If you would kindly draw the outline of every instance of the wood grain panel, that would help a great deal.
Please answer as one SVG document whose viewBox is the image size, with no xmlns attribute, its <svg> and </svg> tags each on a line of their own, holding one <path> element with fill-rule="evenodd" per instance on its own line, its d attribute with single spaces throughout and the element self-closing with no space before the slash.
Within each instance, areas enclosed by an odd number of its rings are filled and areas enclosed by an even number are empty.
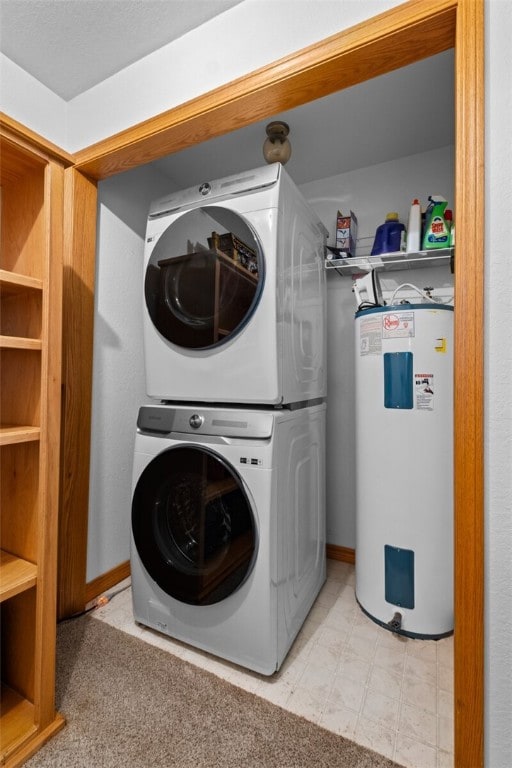
<svg viewBox="0 0 512 768">
<path fill-rule="evenodd" d="M 58 492 L 59 484 L 61 336 L 62 233 L 64 166 L 60 159 L 44 154 L 44 142 L 31 146 L 29 133 L 16 126 L 16 135 L 1 121 L 2 160 L 9 170 L 2 174 L 2 271 L 0 275 L 2 295 L 8 297 L 4 322 L 12 336 L 2 336 L 2 416 L 6 421 L 1 437 L 2 546 L 5 551 L 35 564 L 36 579 L 28 578 L 19 593 L 2 603 L 2 680 L 27 702 L 15 697 L 14 711 L 2 712 L 2 736 L 5 721 L 8 743 L 2 742 L 1 764 L 16 766 L 63 722 L 55 713 L 55 648 Z M 14 698 L 7 692 L 9 703 Z M 28 338 L 17 334 L 30 333 Z"/>
<path fill-rule="evenodd" d="M 24 288 L 22 291 L 18 285 L 18 291 L 14 291 L 10 285 L 7 287 L 1 284 L 0 291 L 1 310 L 0 315 L 0 333 L 4 336 L 12 336 L 36 339 L 41 339 L 42 296 L 40 289 Z"/>
<path fill-rule="evenodd" d="M 455 742 L 456 768 L 481 768 L 483 764 L 483 707 L 484 699 L 483 676 L 483 633 L 484 629 L 483 588 L 484 583 L 483 536 L 484 503 L 483 497 L 483 320 L 484 251 L 481 224 L 484 219 L 484 73 L 483 2 L 479 0 L 460 0 L 457 17 L 456 58 L 456 197 L 457 239 L 455 265 L 455 337 L 454 350 L 455 390 L 454 437 L 455 553 L 455 624 L 454 643 L 455 665 Z"/>
<path fill-rule="evenodd" d="M 42 341 L 37 339 L 14 336 L 2 336 L 0 338 L 0 349 L 7 350 L 9 349 L 18 350 L 41 351 L 42 347 Z M 15 371 L 18 366 L 14 366 Z"/>
<path fill-rule="evenodd" d="M 0 427 L 0 446 L 5 446 L 11 444 L 15 444 L 23 442 L 39 441 L 40 437 L 40 428 L 38 427 L 17 426 L 9 425 L 4 425 Z"/>
<path fill-rule="evenodd" d="M 44 166 L 32 168 L 31 172 L 22 179 L 8 185 L 8 194 L 2 195 L 1 258 L 0 265 L 4 269 L 38 279 L 43 278 L 41 258 L 41 243 L 44 243 L 44 189 L 43 184 Z"/>
<path fill-rule="evenodd" d="M 326 546 L 326 554 L 327 558 L 351 564 L 355 564 L 355 550 L 351 548 L 336 545 L 328 544 Z"/>
<path fill-rule="evenodd" d="M 8 758 L 10 749 L 19 741 L 19 733 L 35 733 L 36 729 L 34 722 L 34 712 L 33 705 L 10 688 L 2 684 L 1 691 L 2 713 L 4 713 L 2 719 L 2 727 L 0 737 L 0 753 L 2 756 L 2 765 L 6 764 L 5 762 Z"/>
<path fill-rule="evenodd" d="M 17 146 L 21 147 L 25 146 L 32 157 L 39 151 L 44 163 L 50 158 L 60 161 L 65 165 L 71 166 L 74 162 L 73 156 L 42 136 L 23 125 L 11 117 L 0 111 L 0 127 L 6 135 L 9 134 L 15 138 Z M 33 158 L 30 164 L 33 165 Z"/>
<path fill-rule="evenodd" d="M 65 180 L 64 257 L 63 288 L 63 336 L 62 445 L 59 534 L 58 605 L 59 617 L 68 616 L 83 610 L 85 595 L 89 479 L 93 333 L 97 186 L 74 169 L 67 169 Z"/>
<path fill-rule="evenodd" d="M 23 139 L 20 144 L 19 140 L 13 141 L 14 137 L 9 132 L 8 136 L 3 133 L 0 136 L 0 152 L 2 160 L 0 167 L 0 176 L 1 186 L 8 186 L 23 182 L 23 180 L 39 170 L 42 172 L 48 159 L 33 147 L 29 147 Z M 3 125 L 4 121 L 2 113 L 0 113 L 0 129 Z"/>
<path fill-rule="evenodd" d="M 39 441 L 29 441 L 8 445 L 3 445 L 0 450 L 0 522 L 2 537 L 2 549 L 33 563 L 37 563 L 38 555 L 37 537 L 38 489 L 38 473 L 33 469 L 39 465 Z"/>
<path fill-rule="evenodd" d="M 54 719 L 46 728 L 37 730 L 31 737 L 27 735 L 27 738 L 17 747 L 14 743 L 5 753 L 5 762 L 2 764 L 4 768 L 19 768 L 65 725 L 65 719 L 57 712 Z M 27 722 L 29 716 L 29 712 L 23 712 L 25 706 L 18 701 L 17 706 L 18 710 L 15 715 L 14 722 L 9 723 L 11 734 L 15 729 L 19 732 L 20 728 L 23 728 L 23 721 Z"/>
<path fill-rule="evenodd" d="M 37 578 L 37 568 L 34 564 L 22 559 L 16 557 L 4 551 L 0 551 L 0 601 L 2 602 L 22 592 L 35 586 Z"/>
<path fill-rule="evenodd" d="M 61 368 L 62 294 L 63 214 L 64 166 L 56 161 L 50 159 L 45 170 L 45 246 L 45 274 L 43 298 L 42 333 L 44 341 L 42 352 L 41 406 L 41 433 L 39 475 L 40 512 L 38 518 L 38 577 L 35 628 L 36 640 L 34 659 L 35 717 L 39 730 L 44 730 L 55 721 L 55 645 L 58 533 L 61 394 Z"/>
<path fill-rule="evenodd" d="M 35 646 L 35 617 L 36 589 L 32 588 L 21 593 L 1 604 L 1 635 L 2 657 L 2 682 L 16 691 L 30 702 L 34 703 L 34 665 L 27 662 L 33 657 Z"/>
<path fill-rule="evenodd" d="M 27 347 L 23 349 L 4 347 L 0 349 L 0 356 L 1 368 L 0 375 L 1 389 L 0 398 L 1 418 L 7 424 L 16 425 L 40 426 L 40 391 L 41 363 L 41 341 L 27 340 L 20 340 L 12 337 L 9 341 Z M 29 345 L 38 345 L 31 349 Z"/>
<path fill-rule="evenodd" d="M 77 168 L 92 178 L 101 179 L 240 128 L 260 120 L 378 76 L 453 47 L 456 0 L 412 0 L 406 3 L 252 73 L 89 147 L 76 155 Z"/>
</svg>

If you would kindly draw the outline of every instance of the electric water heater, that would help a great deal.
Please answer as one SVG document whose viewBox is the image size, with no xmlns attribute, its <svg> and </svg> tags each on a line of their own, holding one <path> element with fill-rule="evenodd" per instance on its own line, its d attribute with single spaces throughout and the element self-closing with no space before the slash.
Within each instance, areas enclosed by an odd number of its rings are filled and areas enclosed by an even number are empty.
<svg viewBox="0 0 512 768">
<path fill-rule="evenodd" d="M 361 608 L 372 619 L 391 630 L 412 637 L 437 639 L 451 633 L 453 627 L 453 306 L 425 303 L 370 308 L 356 312 L 355 329 L 356 440 L 357 511 L 356 516 L 356 597 Z"/>
</svg>

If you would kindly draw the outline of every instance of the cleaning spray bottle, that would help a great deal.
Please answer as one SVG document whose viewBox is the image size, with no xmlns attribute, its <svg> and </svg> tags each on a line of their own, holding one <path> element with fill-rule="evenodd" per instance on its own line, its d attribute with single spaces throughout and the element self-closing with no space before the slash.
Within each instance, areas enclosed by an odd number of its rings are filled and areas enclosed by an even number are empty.
<svg viewBox="0 0 512 768">
<path fill-rule="evenodd" d="M 421 245 L 421 231 L 422 219 L 421 208 L 419 200 L 415 198 L 412 202 L 409 213 L 407 231 L 406 248 L 407 252 L 419 252 Z"/>
<path fill-rule="evenodd" d="M 426 213 L 425 228 L 422 246 L 424 250 L 432 249 L 447 248 L 449 245 L 450 234 L 445 217 L 445 211 L 448 205 L 446 200 L 440 196 L 430 196 Z"/>
<path fill-rule="evenodd" d="M 452 246 L 452 232 L 454 234 L 454 229 L 453 214 L 452 210 L 447 208 L 445 212 L 444 216 L 448 231 L 448 246 Z"/>
</svg>

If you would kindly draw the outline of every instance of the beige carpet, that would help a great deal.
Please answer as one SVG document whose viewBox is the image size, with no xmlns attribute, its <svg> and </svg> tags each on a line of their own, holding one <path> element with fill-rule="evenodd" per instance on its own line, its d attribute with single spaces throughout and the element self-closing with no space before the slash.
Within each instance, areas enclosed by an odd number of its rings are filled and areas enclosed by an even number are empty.
<svg viewBox="0 0 512 768">
<path fill-rule="evenodd" d="M 395 763 L 228 683 L 184 661 L 93 618 L 86 616 L 59 624 L 57 659 L 57 707 L 67 720 L 67 725 L 25 764 L 32 768 L 209 768 L 392 768 Z"/>
</svg>

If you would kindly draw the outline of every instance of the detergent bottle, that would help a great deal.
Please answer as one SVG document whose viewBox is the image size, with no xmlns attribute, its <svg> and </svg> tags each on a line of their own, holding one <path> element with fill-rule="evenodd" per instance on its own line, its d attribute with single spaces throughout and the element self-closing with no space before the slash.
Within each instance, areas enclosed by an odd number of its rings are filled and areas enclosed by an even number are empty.
<svg viewBox="0 0 512 768">
<path fill-rule="evenodd" d="M 421 208 L 419 200 L 415 198 L 412 202 L 410 209 L 408 221 L 406 247 L 407 252 L 419 252 L 421 245 L 421 235 L 422 221 Z"/>
<path fill-rule="evenodd" d="M 384 223 L 378 226 L 375 237 L 371 253 L 371 256 L 400 251 L 402 234 L 405 229 L 404 224 L 399 221 L 397 212 L 391 212 L 386 215 L 386 219 Z"/>
<path fill-rule="evenodd" d="M 454 237 L 454 232 L 453 211 L 447 208 L 445 211 L 444 217 L 448 232 L 448 245 L 452 247 L 452 240 Z M 453 238 L 451 237 L 453 232 Z"/>
</svg>

